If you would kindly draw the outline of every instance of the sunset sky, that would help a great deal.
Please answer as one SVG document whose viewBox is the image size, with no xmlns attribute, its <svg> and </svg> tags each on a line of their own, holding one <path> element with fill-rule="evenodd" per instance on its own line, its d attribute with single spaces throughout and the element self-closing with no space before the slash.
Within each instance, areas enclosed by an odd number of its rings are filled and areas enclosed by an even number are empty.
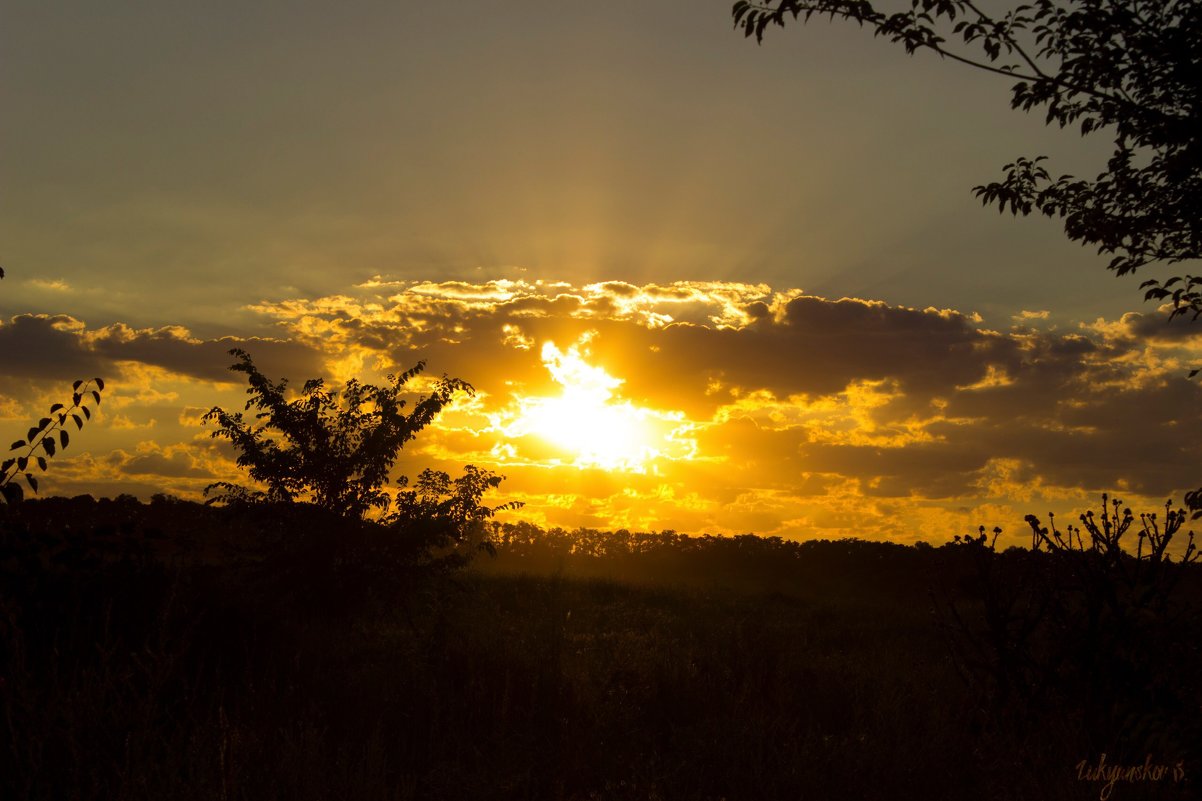
<svg viewBox="0 0 1202 801">
<path fill-rule="evenodd" d="M 1049 154 L 1053 171 L 1093 176 L 1104 168 L 1108 140 L 1043 127 L 1042 118 L 1011 111 L 1006 80 L 903 51 L 853 26 L 817 22 L 770 33 L 761 47 L 731 28 L 730 1 L 385 3 L 381 2 L 0 2 L 0 363 L 0 429 L 16 438 L 79 378 L 102 376 L 108 385 L 100 412 L 49 465 L 40 494 L 170 493 L 194 499 L 215 479 L 239 480 L 232 453 L 199 419 L 213 405 L 239 409 L 246 397 L 226 351 L 242 346 L 270 377 L 377 380 L 426 358 L 430 374 L 462 377 L 476 388 L 404 451 L 401 472 L 476 464 L 508 476 L 493 500 L 527 502 L 503 518 L 564 526 L 941 541 L 982 524 L 1006 528 L 1005 543 L 1027 542 L 1023 514 L 1080 510 L 1107 489 L 1148 510 L 1202 483 L 1196 453 L 1202 390 L 1185 373 L 1202 359 L 1202 327 L 1173 323 L 1140 300 L 1139 277 L 1113 278 L 1103 257 L 1067 241 L 1055 221 L 998 215 L 971 195 L 1016 156 Z"/>
</svg>

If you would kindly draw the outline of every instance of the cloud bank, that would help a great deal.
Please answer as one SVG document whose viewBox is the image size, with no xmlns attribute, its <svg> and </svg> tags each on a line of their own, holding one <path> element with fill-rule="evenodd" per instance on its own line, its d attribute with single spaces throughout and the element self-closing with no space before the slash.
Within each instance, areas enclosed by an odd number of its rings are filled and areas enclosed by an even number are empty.
<svg viewBox="0 0 1202 801">
<path fill-rule="evenodd" d="M 910 308 L 859 298 L 828 299 L 759 284 L 708 282 L 570 284 L 544 281 L 415 282 L 376 277 L 335 296 L 257 302 L 247 307 L 276 325 L 276 337 L 199 339 L 180 327 L 138 328 L 117 324 L 94 330 L 70 316 L 20 315 L 0 325 L 0 371 L 10 388 L 0 406 L 6 419 L 51 396 L 52 382 L 93 375 L 109 376 L 122 422 L 96 441 L 108 454 L 64 471 L 64 486 L 115 485 L 123 477 L 188 495 L 215 477 L 234 478 L 232 456 L 195 424 L 203 409 L 245 401 L 225 351 L 244 347 L 269 376 L 373 379 L 426 359 L 431 375 L 445 373 L 470 381 L 478 393 L 455 404 L 403 454 L 401 468 L 411 473 L 428 464 L 453 471 L 468 461 L 507 474 L 503 497 L 528 502 L 520 514 L 543 524 L 797 535 L 942 539 L 980 523 L 1001 524 L 1019 539 L 1022 514 L 1113 490 L 1142 502 L 1175 497 L 1200 483 L 1192 447 L 1202 422 L 1202 389 L 1185 376 L 1202 355 L 1202 330 L 1135 313 L 1058 331 L 1043 312 L 1022 313 L 997 330 L 970 311 Z M 604 376 L 588 407 L 566 404 L 573 376 Z M 635 457 L 618 456 L 604 428 L 642 438 Z"/>
</svg>

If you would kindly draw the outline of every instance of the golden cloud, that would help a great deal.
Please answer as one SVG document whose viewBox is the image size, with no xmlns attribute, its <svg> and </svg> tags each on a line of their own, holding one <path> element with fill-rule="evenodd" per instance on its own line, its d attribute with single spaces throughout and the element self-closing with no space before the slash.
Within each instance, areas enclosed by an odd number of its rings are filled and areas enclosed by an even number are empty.
<svg viewBox="0 0 1202 801">
<path fill-rule="evenodd" d="M 68 316 L 20 315 L 0 325 L 0 372 L 11 378 L 1 407 L 6 418 L 31 413 L 67 375 L 114 375 L 106 406 L 118 415 L 77 440 L 94 450 L 62 463 L 61 487 L 147 485 L 157 481 L 177 494 L 195 495 L 210 478 L 240 479 L 228 444 L 208 440 L 199 418 L 214 404 L 237 408 L 244 399 L 225 350 L 243 346 L 269 376 L 302 380 L 322 375 L 333 389 L 353 376 L 369 382 L 427 359 L 429 369 L 409 387 L 420 395 L 443 373 L 468 379 L 477 393 L 460 397 L 403 452 L 397 471 L 413 475 L 428 465 L 454 473 L 470 462 L 509 476 L 494 500 L 524 500 L 529 505 L 515 516 L 543 524 L 814 536 L 926 537 L 1020 505 L 1061 503 L 1120 486 L 1134 499 L 1175 496 L 1198 483 L 1192 445 L 1202 427 L 1202 390 L 1184 374 L 1202 350 L 1202 338 L 1136 314 L 1062 331 L 1026 327 L 1049 316 L 1025 311 L 1009 331 L 990 330 L 978 316 L 949 309 L 915 309 L 859 298 L 826 299 L 790 289 L 734 282 L 592 283 L 528 280 L 416 282 L 375 277 L 338 296 L 254 303 L 247 307 L 275 326 L 279 336 L 202 338 L 179 326 L 140 328 L 118 323 L 94 330 Z M 154 420 L 155 447 L 139 451 L 134 441 Z"/>
</svg>

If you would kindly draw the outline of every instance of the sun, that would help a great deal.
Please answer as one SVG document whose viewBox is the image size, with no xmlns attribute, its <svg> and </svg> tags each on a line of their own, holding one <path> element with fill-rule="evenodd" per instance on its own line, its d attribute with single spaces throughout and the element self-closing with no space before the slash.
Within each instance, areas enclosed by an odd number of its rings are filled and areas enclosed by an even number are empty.
<svg viewBox="0 0 1202 801">
<path fill-rule="evenodd" d="M 582 349 L 587 343 L 587 338 L 563 351 L 550 341 L 543 343 L 540 356 L 544 365 L 561 389 L 560 395 L 552 397 L 521 397 L 517 399 L 519 410 L 515 418 L 504 430 L 509 437 L 533 435 L 565 452 L 576 466 L 646 473 L 657 458 L 680 458 L 693 442 L 685 435 L 691 427 L 679 412 L 668 412 L 643 408 L 615 397 L 615 391 L 625 382 L 598 366 L 589 364 Z"/>
</svg>

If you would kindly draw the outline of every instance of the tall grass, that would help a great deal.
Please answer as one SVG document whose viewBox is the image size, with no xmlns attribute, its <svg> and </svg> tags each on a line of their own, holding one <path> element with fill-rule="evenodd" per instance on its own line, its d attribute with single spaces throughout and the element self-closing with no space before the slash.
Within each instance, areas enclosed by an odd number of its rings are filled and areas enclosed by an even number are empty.
<svg viewBox="0 0 1202 801">
<path fill-rule="evenodd" d="M 565 560 L 551 571 L 522 574 L 513 561 L 481 562 L 477 571 L 442 574 L 366 571 L 362 591 L 340 599 L 343 585 L 309 586 L 317 570 L 295 570 L 298 556 L 284 548 L 228 553 L 220 541 L 252 536 L 197 517 L 190 550 L 175 547 L 176 536 L 146 537 L 150 507 L 126 508 L 132 519 L 97 505 L 91 523 L 73 522 L 85 559 L 71 558 L 65 538 L 32 519 L 5 521 L 0 713 L 0 797 L 16 799 L 795 799 L 1096 798 L 1098 786 L 1077 779 L 1076 764 L 1097 755 L 1080 721 L 1052 712 L 1004 721 L 980 714 L 979 689 L 963 681 L 928 585 L 958 591 L 960 552 L 830 544 L 800 549 L 792 584 L 778 565 L 762 588 L 725 555 L 723 573 L 683 580 L 679 569 L 664 582 L 583 576 L 600 566 Z M 1122 786 L 1122 798 L 1187 796 L 1190 785 Z M 338 543 L 327 542 L 301 559 L 339 561 Z M 743 542 L 758 566 L 766 546 Z"/>
</svg>

